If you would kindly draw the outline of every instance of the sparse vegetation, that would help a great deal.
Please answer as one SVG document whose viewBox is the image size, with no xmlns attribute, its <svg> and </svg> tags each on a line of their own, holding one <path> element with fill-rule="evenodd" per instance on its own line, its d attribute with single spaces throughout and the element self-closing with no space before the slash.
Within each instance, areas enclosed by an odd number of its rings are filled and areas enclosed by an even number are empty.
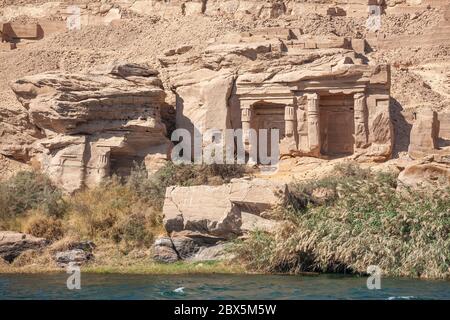
<svg viewBox="0 0 450 320">
<path fill-rule="evenodd" d="M 396 181 L 393 175 L 385 173 L 373 173 L 351 166 L 337 168 L 337 177 L 314 182 L 294 183 L 290 185 L 291 196 L 287 200 L 283 213 L 287 221 L 283 228 L 273 235 L 254 232 L 247 241 L 237 243 L 235 247 L 239 260 L 254 270 L 268 272 L 292 272 L 309 271 L 332 272 L 365 273 L 369 265 L 378 265 L 386 276 L 402 276 L 432 278 L 450 278 L 450 190 L 419 191 L 407 190 L 396 192 Z M 319 202 L 314 199 L 313 191 L 318 188 L 325 188 L 335 191 L 327 201 Z"/>
<path fill-rule="evenodd" d="M 144 260 L 149 264 L 149 250 L 156 236 L 164 232 L 162 225 L 162 209 L 166 186 L 179 185 L 215 184 L 229 182 L 231 178 L 244 176 L 245 171 L 243 166 L 223 165 L 184 165 L 178 166 L 168 162 L 167 165 L 150 177 L 144 167 L 136 166 L 129 178 L 124 181 L 116 177 L 106 180 L 97 187 L 80 191 L 72 195 L 65 195 L 43 175 L 35 172 L 21 172 L 11 179 L 0 184 L 0 230 L 10 230 L 23 232 L 52 241 L 57 247 L 71 239 L 94 241 L 98 246 L 96 257 L 95 268 L 110 264 L 111 270 L 115 264 L 119 270 L 123 260 L 128 268 L 131 264 L 125 262 L 130 260 L 134 262 Z M 52 263 L 51 254 L 35 254 L 28 252 L 14 262 L 12 266 L 23 267 L 31 261 L 39 265 Z M 53 244 L 48 250 L 54 251 Z"/>
<path fill-rule="evenodd" d="M 36 237 L 40 237 L 45 238 L 51 241 L 60 240 L 64 235 L 64 231 L 63 224 L 61 220 L 53 217 L 50 217 L 37 211 L 35 214 L 33 211 L 28 213 L 28 217 L 25 221 L 22 229 L 26 233 L 30 234 Z"/>
<path fill-rule="evenodd" d="M 254 232 L 245 240 L 236 241 L 232 249 L 240 265 L 250 272 L 326 272 L 365 273 L 369 265 L 379 265 L 386 276 L 403 276 L 433 278 L 450 278 L 450 190 L 416 191 L 408 190 L 396 191 L 396 176 L 386 173 L 375 173 L 351 164 L 336 167 L 336 175 L 318 181 L 296 182 L 289 185 L 290 194 L 280 212 L 286 223 L 276 234 L 270 234 L 260 231 Z M 156 264 L 145 267 L 149 260 L 149 248 L 157 235 L 163 232 L 161 211 L 165 187 L 172 184 L 191 185 L 206 183 L 214 183 L 217 176 L 224 182 L 244 172 L 242 168 L 213 168 L 190 166 L 176 166 L 169 164 L 149 178 L 142 168 L 136 168 L 127 182 L 113 178 L 92 189 L 81 191 L 71 196 L 64 195 L 43 176 L 36 173 L 21 173 L 0 185 L 1 190 L 0 225 L 2 229 L 22 231 L 54 241 L 47 254 L 38 255 L 27 252 L 7 268 L 25 267 L 32 261 L 50 268 L 51 252 L 67 243 L 67 239 L 92 240 L 98 245 L 95 262 L 89 267 L 94 272 L 125 272 L 129 269 L 146 273 L 158 272 L 162 267 Z M 184 268 L 190 272 L 208 272 L 209 268 L 183 265 L 169 272 L 178 273 Z M 222 266 L 210 270 L 222 270 Z"/>
<path fill-rule="evenodd" d="M 67 205 L 63 198 L 60 190 L 53 185 L 47 177 L 39 173 L 31 171 L 19 172 L 13 177 L 0 184 L 0 229 L 6 229 L 15 223 L 15 219 L 25 215 L 27 211 L 34 209 L 38 209 L 47 215 L 52 217 L 59 218 L 64 215 Z"/>
</svg>

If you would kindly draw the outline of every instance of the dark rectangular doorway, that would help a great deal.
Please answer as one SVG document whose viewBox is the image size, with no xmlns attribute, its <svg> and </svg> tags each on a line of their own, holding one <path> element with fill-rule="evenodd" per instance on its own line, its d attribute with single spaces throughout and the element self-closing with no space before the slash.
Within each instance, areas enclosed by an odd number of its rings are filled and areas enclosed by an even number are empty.
<svg viewBox="0 0 450 320">
<path fill-rule="evenodd" d="M 335 157 L 345 156 L 353 154 L 354 150 L 354 100 L 352 95 L 336 94 L 330 95 L 320 95 L 319 110 L 320 108 L 320 121 L 321 149 L 321 154 L 326 156 Z"/>
</svg>

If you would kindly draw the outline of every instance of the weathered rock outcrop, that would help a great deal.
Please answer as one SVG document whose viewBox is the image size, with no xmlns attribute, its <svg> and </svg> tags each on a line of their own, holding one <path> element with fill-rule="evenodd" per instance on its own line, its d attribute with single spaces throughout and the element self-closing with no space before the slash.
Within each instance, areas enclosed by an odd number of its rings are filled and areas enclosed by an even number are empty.
<svg viewBox="0 0 450 320">
<path fill-rule="evenodd" d="M 26 109 L 33 124 L 42 130 L 46 137 L 38 141 L 42 151 L 41 163 L 43 170 L 59 185 L 69 192 L 88 186 L 94 185 L 110 174 L 126 175 L 136 162 L 144 162 L 149 170 L 153 170 L 152 163 L 156 156 L 166 158 L 171 144 L 166 137 L 166 128 L 161 120 L 160 109 L 164 103 L 165 95 L 161 82 L 157 77 L 158 72 L 141 65 L 122 63 L 114 63 L 91 71 L 85 74 L 67 74 L 52 72 L 22 78 L 12 83 L 11 87 L 19 100 Z"/>
<path fill-rule="evenodd" d="M 8 262 L 12 262 L 16 258 L 23 252 L 27 250 L 35 250 L 40 249 L 44 247 L 48 244 L 47 240 L 43 238 L 39 238 L 26 234 L 17 232 L 9 231 L 0 231 L 0 258 L 2 258 Z"/>
<path fill-rule="evenodd" d="M 217 260 L 228 257 L 227 252 L 225 252 L 226 244 L 222 238 L 208 234 L 190 231 L 188 230 L 184 230 L 179 232 L 172 232 L 170 237 L 161 237 L 156 240 L 153 246 L 153 259 L 158 262 L 166 263 L 170 263 L 182 260 L 194 261 Z"/>
<path fill-rule="evenodd" d="M 168 187 L 166 191 L 166 197 L 163 208 L 165 228 L 169 232 L 187 230 L 211 234 L 225 239 L 235 237 L 239 235 L 242 222 L 239 208 L 229 200 L 225 193 L 227 189 L 221 186 L 198 186 L 194 187 Z"/>
<path fill-rule="evenodd" d="M 406 187 L 424 189 L 424 188 L 432 193 L 434 190 L 450 186 L 450 157 L 430 156 L 421 161 L 408 166 L 398 175 L 398 185 L 399 189 Z"/>
<path fill-rule="evenodd" d="M 413 124 L 412 129 L 410 135 L 410 144 L 408 150 L 409 155 L 414 159 L 419 159 L 433 152 L 437 152 L 437 141 L 439 133 L 439 124 L 438 120 L 437 113 L 431 110 L 426 110 L 428 111 L 423 111 L 416 115 L 416 118 Z"/>
<path fill-rule="evenodd" d="M 235 179 L 231 183 L 218 186 L 168 187 L 166 191 L 166 197 L 163 209 L 165 228 L 170 236 L 156 240 L 154 247 L 154 257 L 157 261 L 170 262 L 174 260 L 176 255 L 177 259 L 188 260 L 194 257 L 198 260 L 213 256 L 227 256 L 223 251 L 218 249 L 224 241 L 230 240 L 256 229 L 271 232 L 275 231 L 279 222 L 265 218 L 263 214 L 282 202 L 287 192 L 286 185 L 272 182 L 268 180 L 258 179 L 251 180 L 241 179 Z"/>
<path fill-rule="evenodd" d="M 93 258 L 93 254 L 88 251 L 85 251 L 81 249 L 72 249 L 74 250 L 70 250 L 56 253 L 55 256 L 55 261 L 59 267 L 66 267 L 69 265 L 73 265 L 80 266 L 84 264 Z"/>
<path fill-rule="evenodd" d="M 193 134 L 203 134 L 208 129 L 279 130 L 279 145 L 281 156 L 298 156 L 333 157 L 341 155 L 353 155 L 364 160 L 383 161 L 391 156 L 393 140 L 393 130 L 390 118 L 390 65 L 367 63 L 369 57 L 365 56 L 364 42 L 336 36 L 318 37 L 303 35 L 300 30 L 285 28 L 267 28 L 239 34 L 230 34 L 214 40 L 199 56 L 181 54 L 160 58 L 161 65 L 169 72 L 171 85 L 177 96 L 177 127 L 189 130 Z M 244 142 L 247 151 L 251 150 L 250 141 Z M 258 150 L 263 144 L 258 142 Z"/>
<path fill-rule="evenodd" d="M 165 229 L 169 232 L 187 230 L 209 234 L 226 239 L 233 238 L 241 234 L 243 224 L 248 231 L 252 225 L 262 226 L 265 222 L 271 226 L 273 222 L 262 217 L 263 213 L 283 201 L 286 191 L 286 186 L 262 179 L 247 180 L 243 179 L 237 179 L 228 184 L 217 186 L 169 187 L 166 191 L 166 197 L 163 209 Z"/>
</svg>

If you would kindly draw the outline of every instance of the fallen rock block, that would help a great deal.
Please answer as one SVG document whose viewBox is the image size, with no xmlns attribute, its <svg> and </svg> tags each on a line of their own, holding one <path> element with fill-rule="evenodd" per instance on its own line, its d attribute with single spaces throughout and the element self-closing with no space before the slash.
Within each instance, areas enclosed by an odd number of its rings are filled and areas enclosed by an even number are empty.
<svg viewBox="0 0 450 320">
<path fill-rule="evenodd" d="M 247 179 L 235 179 L 229 184 L 230 189 L 229 194 L 230 201 L 239 206 L 242 211 L 258 215 L 265 211 L 266 211 L 283 202 L 287 192 L 287 188 L 286 184 L 277 183 L 269 180 L 261 179 L 245 180 Z"/>
<path fill-rule="evenodd" d="M 31 235 L 12 231 L 0 231 L 0 257 L 10 263 L 16 258 L 23 252 L 27 250 L 35 250 L 40 249 L 44 247 L 48 244 L 47 240 L 43 238 L 38 238 Z"/>
<path fill-rule="evenodd" d="M 170 237 L 162 237 L 157 239 L 153 245 L 153 260 L 163 263 L 171 263 L 175 262 L 179 260 L 179 257 L 177 253 L 174 248 L 172 241 Z"/>
<path fill-rule="evenodd" d="M 450 167 L 448 164 L 433 162 L 424 163 L 414 164 L 407 167 L 399 174 L 398 179 L 398 185 L 400 189 L 405 187 L 418 188 L 427 188 L 431 191 L 437 187 L 450 186 Z"/>
<path fill-rule="evenodd" d="M 246 212 L 242 212 L 242 224 L 241 229 L 244 233 L 258 230 L 271 233 L 277 230 L 281 223 L 282 222 L 264 218 L 257 215 L 251 214 Z"/>
<path fill-rule="evenodd" d="M 193 262 L 211 261 L 224 260 L 230 260 L 233 258 L 233 254 L 228 251 L 228 243 L 220 243 L 213 246 L 201 248 L 197 253 L 188 259 L 188 261 Z"/>
<path fill-rule="evenodd" d="M 169 232 L 187 230 L 205 233 L 226 238 L 232 238 L 240 233 L 241 220 L 240 211 L 226 196 L 227 189 L 222 186 L 196 186 L 194 187 L 168 187 L 166 190 L 166 197 L 163 208 L 165 229 Z"/>
<path fill-rule="evenodd" d="M 198 261 L 207 260 L 215 260 L 212 256 L 219 256 L 218 248 L 221 248 L 221 242 L 225 239 L 198 232 L 186 230 L 179 232 L 172 232 L 171 237 L 161 237 L 156 240 L 153 246 L 153 259 L 158 262 L 167 263 L 171 263 L 180 260 Z"/>
<path fill-rule="evenodd" d="M 270 221 L 259 216 L 284 201 L 287 191 L 286 184 L 278 184 L 268 180 L 260 179 L 247 180 L 243 179 L 237 179 L 228 184 L 216 186 L 170 187 L 166 191 L 166 197 L 163 208 L 164 218 L 164 226 L 169 233 L 185 230 L 193 231 L 226 239 L 231 239 L 245 232 L 256 229 L 272 229 L 275 225 Z M 245 219 L 245 228 L 242 227 Z"/>
<path fill-rule="evenodd" d="M 198 232 L 193 232 L 188 230 L 184 230 L 184 231 L 172 233 L 172 237 L 171 238 L 174 248 L 178 255 L 180 259 L 185 260 L 192 256 L 201 250 L 205 248 L 213 246 L 225 239 Z"/>
<path fill-rule="evenodd" d="M 74 249 L 72 250 L 64 251 L 56 253 L 55 256 L 55 260 L 56 262 L 59 267 L 66 267 L 71 264 L 74 265 L 79 266 L 86 263 L 87 262 L 93 258 L 93 257 L 92 253 L 79 249 Z"/>
</svg>

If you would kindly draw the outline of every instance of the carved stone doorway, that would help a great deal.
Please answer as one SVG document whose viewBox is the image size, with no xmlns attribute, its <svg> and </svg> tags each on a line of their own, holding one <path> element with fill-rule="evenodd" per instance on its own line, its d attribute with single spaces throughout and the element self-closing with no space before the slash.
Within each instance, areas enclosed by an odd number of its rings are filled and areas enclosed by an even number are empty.
<svg viewBox="0 0 450 320">
<path fill-rule="evenodd" d="M 353 95 L 336 94 L 324 95 L 321 94 L 319 103 L 320 119 L 321 154 L 332 158 L 350 155 L 354 153 L 354 130 L 354 102 Z"/>
<path fill-rule="evenodd" d="M 254 114 L 252 126 L 258 134 L 258 150 L 261 146 L 261 143 L 263 143 L 259 138 L 259 129 L 267 129 L 267 137 L 266 141 L 267 145 L 268 155 L 270 155 L 272 150 L 271 145 L 271 131 L 275 129 L 279 129 L 279 139 L 283 138 L 285 134 L 285 121 L 284 117 L 285 109 L 285 105 L 265 102 L 259 102 L 253 105 L 253 114 Z"/>
</svg>

